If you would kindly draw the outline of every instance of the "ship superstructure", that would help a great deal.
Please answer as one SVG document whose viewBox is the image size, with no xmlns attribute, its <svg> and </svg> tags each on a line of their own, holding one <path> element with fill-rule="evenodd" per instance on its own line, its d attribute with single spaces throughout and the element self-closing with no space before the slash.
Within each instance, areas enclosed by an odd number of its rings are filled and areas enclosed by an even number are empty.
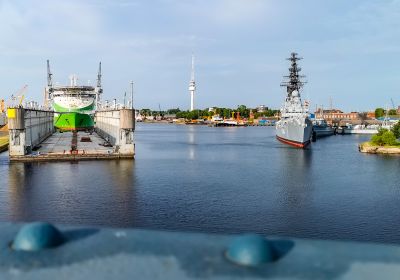
<svg viewBox="0 0 400 280">
<path fill-rule="evenodd" d="M 60 130 L 89 130 L 94 128 L 94 114 L 100 99 L 102 91 L 101 82 L 101 62 L 99 65 L 99 69 L 96 87 L 88 85 L 89 86 L 78 85 L 78 79 L 76 75 L 70 75 L 70 84 L 66 86 L 53 85 L 52 79 L 52 75 L 50 71 L 49 61 L 47 61 L 48 77 L 48 85 L 46 89 L 46 97 L 56 113 L 54 119 L 54 126 Z"/>
<path fill-rule="evenodd" d="M 280 84 L 281 86 L 286 88 L 287 93 L 284 104 L 280 111 L 281 113 L 281 118 L 276 125 L 276 136 L 279 141 L 296 147 L 303 148 L 309 144 L 312 136 L 312 123 L 309 118 L 308 109 L 308 104 L 301 101 L 300 90 L 304 87 L 304 82 L 300 79 L 305 77 L 299 74 L 301 70 L 297 63 L 301 59 L 297 53 L 291 53 L 291 57 L 287 59 L 292 63 L 289 69 L 289 76 L 285 76 L 286 80 Z"/>
</svg>

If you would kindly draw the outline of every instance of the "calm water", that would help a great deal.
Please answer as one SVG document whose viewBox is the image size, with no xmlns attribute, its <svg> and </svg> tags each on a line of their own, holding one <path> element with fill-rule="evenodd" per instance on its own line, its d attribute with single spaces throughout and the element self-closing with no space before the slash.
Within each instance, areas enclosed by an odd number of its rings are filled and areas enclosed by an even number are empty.
<svg viewBox="0 0 400 280">
<path fill-rule="evenodd" d="M 303 150 L 292 148 L 277 142 L 274 137 L 274 128 L 264 127 L 230 128 L 214 128 L 198 126 L 185 126 L 142 124 L 137 126 L 136 137 L 137 156 L 135 161 L 99 161 L 71 163 L 8 164 L 6 153 L 0 154 L 0 221 L 24 221 L 43 220 L 59 223 L 197 231 L 230 233 L 251 231 L 268 234 L 314 238 L 356 240 L 400 243 L 400 158 L 360 154 L 356 145 L 369 137 L 349 136 L 334 136 L 314 142 L 311 149 Z"/>
</svg>

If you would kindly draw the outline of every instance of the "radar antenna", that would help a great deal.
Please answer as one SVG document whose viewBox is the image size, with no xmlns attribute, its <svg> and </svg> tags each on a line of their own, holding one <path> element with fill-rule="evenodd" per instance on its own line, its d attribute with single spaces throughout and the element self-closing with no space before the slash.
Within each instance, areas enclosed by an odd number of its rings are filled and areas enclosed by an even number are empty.
<svg viewBox="0 0 400 280">
<path fill-rule="evenodd" d="M 100 88 L 101 88 L 101 76 L 102 78 L 101 69 L 101 62 L 99 62 L 99 66 L 97 78 L 97 87 Z"/>
<path fill-rule="evenodd" d="M 48 59 L 47 61 L 47 83 L 49 88 L 52 88 L 53 84 L 52 83 L 52 74 L 50 70 L 50 64 Z"/>
<path fill-rule="evenodd" d="M 282 87 L 286 87 L 287 89 L 288 94 L 291 94 L 295 89 L 299 92 L 306 82 L 301 80 L 301 78 L 305 78 L 305 76 L 298 73 L 302 70 L 301 69 L 296 62 L 302 59 L 302 58 L 297 56 L 299 55 L 298 54 L 294 52 L 292 52 L 290 57 L 286 59 L 290 61 L 291 61 L 291 66 L 289 69 L 289 76 L 284 76 L 284 77 L 289 79 L 287 80 L 282 82 L 281 85 Z"/>
</svg>

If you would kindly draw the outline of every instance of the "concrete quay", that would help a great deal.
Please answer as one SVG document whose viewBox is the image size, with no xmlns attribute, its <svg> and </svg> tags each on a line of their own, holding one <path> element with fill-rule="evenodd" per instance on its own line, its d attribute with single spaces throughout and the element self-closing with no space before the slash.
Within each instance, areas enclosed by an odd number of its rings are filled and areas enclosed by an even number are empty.
<svg viewBox="0 0 400 280">
<path fill-rule="evenodd" d="M 57 132 L 53 126 L 54 112 L 50 111 L 33 110 L 17 107 L 8 109 L 9 121 L 9 161 L 68 161 L 105 159 L 133 159 L 135 154 L 134 135 L 135 123 L 133 109 L 121 109 L 97 111 L 94 116 L 96 124 L 93 131 L 79 131 Z"/>
</svg>

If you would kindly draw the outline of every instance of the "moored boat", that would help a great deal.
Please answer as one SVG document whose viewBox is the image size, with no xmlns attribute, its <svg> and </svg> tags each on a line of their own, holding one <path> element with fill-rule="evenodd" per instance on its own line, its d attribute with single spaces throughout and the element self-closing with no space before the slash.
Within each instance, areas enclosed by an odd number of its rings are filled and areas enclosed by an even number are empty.
<svg viewBox="0 0 400 280">
<path fill-rule="evenodd" d="M 328 124 L 325 119 L 315 119 L 312 121 L 313 125 L 313 133 L 315 133 L 315 136 L 318 138 L 334 135 L 335 133 L 335 129 L 329 125 Z"/>
</svg>

